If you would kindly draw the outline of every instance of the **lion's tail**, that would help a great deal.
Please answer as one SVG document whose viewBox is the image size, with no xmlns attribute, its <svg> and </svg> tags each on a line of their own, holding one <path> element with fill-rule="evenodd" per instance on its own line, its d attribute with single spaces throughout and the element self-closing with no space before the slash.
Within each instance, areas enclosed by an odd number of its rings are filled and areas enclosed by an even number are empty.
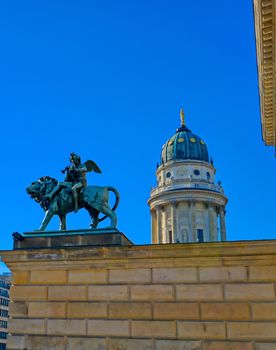
<svg viewBox="0 0 276 350">
<path fill-rule="evenodd" d="M 118 206 L 120 199 L 120 195 L 118 191 L 115 187 L 109 186 L 106 187 L 107 191 L 110 191 L 114 193 L 115 197 L 116 197 L 115 202 L 112 208 L 112 211 L 115 211 Z M 107 217 L 106 215 L 104 216 L 100 219 L 99 218 L 99 222 L 100 222 L 106 219 Z"/>
</svg>

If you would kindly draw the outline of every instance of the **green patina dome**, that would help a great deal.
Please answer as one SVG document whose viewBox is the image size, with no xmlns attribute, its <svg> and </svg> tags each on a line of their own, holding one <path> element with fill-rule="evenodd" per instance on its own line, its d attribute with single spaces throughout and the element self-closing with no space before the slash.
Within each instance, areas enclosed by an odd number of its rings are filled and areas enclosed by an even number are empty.
<svg viewBox="0 0 276 350">
<path fill-rule="evenodd" d="M 204 141 L 198 136 L 193 133 L 183 124 L 176 132 L 164 145 L 162 149 L 161 160 L 162 164 L 172 160 L 197 160 L 209 162 L 209 157 L 207 147 Z"/>
</svg>

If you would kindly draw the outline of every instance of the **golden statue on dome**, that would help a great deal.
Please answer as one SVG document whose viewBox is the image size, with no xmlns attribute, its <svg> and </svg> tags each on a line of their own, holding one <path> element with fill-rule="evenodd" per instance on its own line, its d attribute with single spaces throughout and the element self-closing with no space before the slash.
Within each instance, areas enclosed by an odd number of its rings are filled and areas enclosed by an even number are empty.
<svg viewBox="0 0 276 350">
<path fill-rule="evenodd" d="M 181 108 L 180 112 L 181 126 L 185 126 L 185 117 L 183 108 Z"/>
</svg>

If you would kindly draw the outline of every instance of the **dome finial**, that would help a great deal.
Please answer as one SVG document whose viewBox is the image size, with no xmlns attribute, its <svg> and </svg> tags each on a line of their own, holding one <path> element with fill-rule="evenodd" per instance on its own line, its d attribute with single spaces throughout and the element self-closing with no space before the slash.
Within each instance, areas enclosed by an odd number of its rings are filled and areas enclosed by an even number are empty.
<svg viewBox="0 0 276 350">
<path fill-rule="evenodd" d="M 182 127 L 185 126 L 185 121 L 184 112 L 183 108 L 181 108 L 180 113 L 181 125 Z"/>
</svg>

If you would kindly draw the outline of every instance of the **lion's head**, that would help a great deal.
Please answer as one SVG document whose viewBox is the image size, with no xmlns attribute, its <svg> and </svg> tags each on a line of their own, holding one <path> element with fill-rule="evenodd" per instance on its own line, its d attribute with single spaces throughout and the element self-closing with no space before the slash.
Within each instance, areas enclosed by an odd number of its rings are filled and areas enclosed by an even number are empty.
<svg viewBox="0 0 276 350">
<path fill-rule="evenodd" d="M 50 192 L 53 188 L 58 183 L 57 180 L 48 176 L 43 176 L 45 177 L 41 177 L 39 180 L 32 182 L 30 186 L 26 188 L 27 193 L 33 198 L 33 199 L 38 200 L 43 197 L 46 193 Z"/>
</svg>

